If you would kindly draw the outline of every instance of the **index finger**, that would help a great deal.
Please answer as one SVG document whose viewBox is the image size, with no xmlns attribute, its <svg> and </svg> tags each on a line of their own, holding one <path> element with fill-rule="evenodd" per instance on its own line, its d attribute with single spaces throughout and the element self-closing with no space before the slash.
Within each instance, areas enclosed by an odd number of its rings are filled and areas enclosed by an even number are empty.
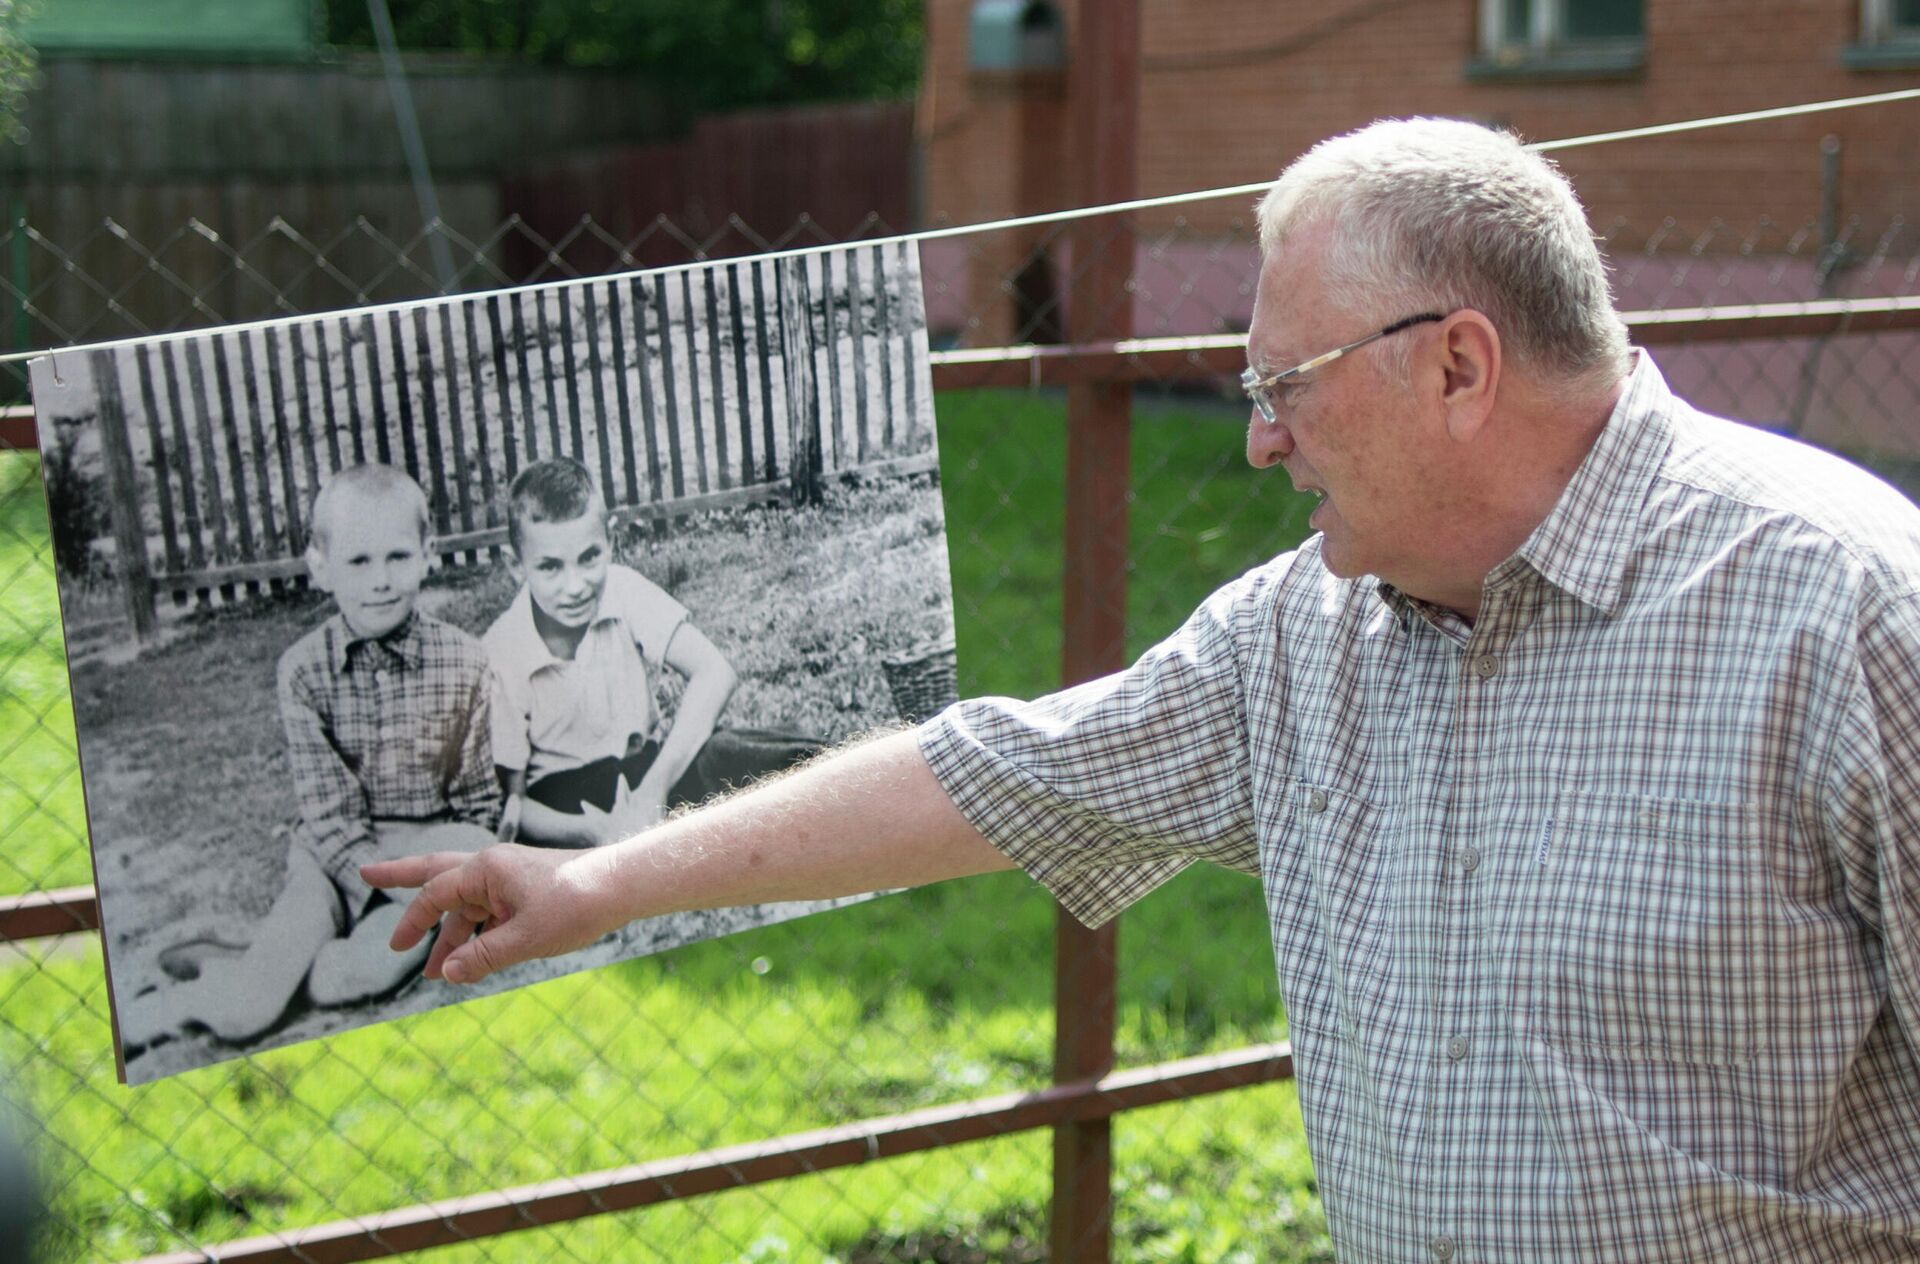
<svg viewBox="0 0 1920 1264">
<path fill-rule="evenodd" d="M 399 887 L 412 888 L 422 887 L 435 876 L 459 865 L 469 858 L 470 853 L 440 852 L 368 863 L 360 867 L 361 877 L 371 886 L 384 889 Z"/>
<path fill-rule="evenodd" d="M 498 912 L 487 905 L 487 883 L 480 856 L 457 853 L 438 853 L 423 858 L 438 870 L 426 877 L 418 893 L 407 906 L 390 939 L 390 947 L 397 951 L 404 951 L 420 941 L 445 916 L 477 924 L 494 918 Z"/>
</svg>

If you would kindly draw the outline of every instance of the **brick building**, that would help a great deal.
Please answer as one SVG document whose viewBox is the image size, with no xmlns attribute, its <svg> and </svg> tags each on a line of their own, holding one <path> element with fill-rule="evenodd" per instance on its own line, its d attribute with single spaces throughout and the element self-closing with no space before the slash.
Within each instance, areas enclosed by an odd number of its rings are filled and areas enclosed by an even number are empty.
<svg viewBox="0 0 1920 1264">
<path fill-rule="evenodd" d="M 1476 118 L 1543 141 L 1920 86 L 1920 0 L 1142 0 L 1139 192 L 1143 197 L 1263 182 L 1314 141 L 1384 116 L 1431 114 Z M 1709 307 L 1832 296 L 1920 294 L 1920 156 L 1920 102 L 1908 101 L 1562 151 L 1555 156 L 1582 194 L 1613 262 L 1616 303 L 1624 309 Z M 1074 205 L 1074 156 L 1066 107 L 1072 25 L 1080 0 L 928 0 L 928 51 L 918 112 L 924 222 L 980 222 Z M 1701 407 L 1787 429 L 1873 464 L 1911 489 L 1920 489 L 1920 335 L 1910 332 L 1664 346 L 1658 360 L 1675 388 Z M 1135 221 L 1133 331 L 1142 337 L 1244 330 L 1256 267 L 1250 196 L 1140 212 Z M 1059 338 L 1072 242 L 1059 228 L 1026 228 L 926 244 L 930 325 L 946 340 L 981 346 Z"/>
<path fill-rule="evenodd" d="M 1436 114 L 1484 119 L 1541 140 L 1920 86 L 1920 0 L 1142 0 L 1140 194 L 1144 197 L 1265 180 L 1313 141 L 1387 115 Z M 1712 255 L 1815 258 L 1805 240 L 1823 216 L 1859 257 L 1901 216 L 1920 217 L 1920 105 L 1909 102 L 1582 149 L 1558 155 L 1618 259 L 1654 246 Z M 1071 205 L 1073 155 L 1067 133 L 1065 55 L 1050 69 L 993 68 L 987 15 L 1021 26 L 1033 61 L 1045 63 L 1048 28 L 1071 29 L 1079 1 L 929 0 L 927 61 L 919 107 L 925 222 L 972 222 Z M 1015 334 L 1019 305 L 974 302 L 993 277 L 1016 274 L 1047 233 L 973 240 L 966 281 L 955 280 L 952 309 L 977 313 L 969 341 L 1000 341 Z M 1246 237 L 1249 199 L 1194 204 L 1140 217 L 1143 238 L 1175 232 L 1196 251 L 1204 238 Z M 1141 334 L 1232 324 L 1245 315 L 1226 294 L 1177 315 L 1167 294 L 1135 320 Z M 1635 292 L 1623 272 L 1622 306 L 1672 304 L 1683 295 Z M 1821 141 L 1837 136 L 1839 154 L 1823 159 Z M 1142 256 L 1141 285 L 1150 289 L 1152 262 Z"/>
</svg>

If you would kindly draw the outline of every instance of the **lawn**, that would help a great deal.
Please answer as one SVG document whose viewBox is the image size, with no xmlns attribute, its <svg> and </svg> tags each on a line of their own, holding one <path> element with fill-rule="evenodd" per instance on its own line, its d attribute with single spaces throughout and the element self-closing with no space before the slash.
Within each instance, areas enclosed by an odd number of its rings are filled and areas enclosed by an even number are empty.
<svg viewBox="0 0 1920 1264">
<path fill-rule="evenodd" d="M 1051 1058 L 1050 901 L 1021 876 L 1004 875 L 902 895 L 195 1072 L 133 1091 L 114 1083 L 98 944 L 33 944 L 0 966 L 0 1042 L 58 1213 L 54 1259 L 118 1259 L 1045 1083 Z M 1044 1236 L 1049 1141 L 1035 1133 L 444 1249 L 433 1260 L 1022 1260 Z M 940 398 L 942 465 L 964 692 L 1034 693 L 1059 677 L 1060 407 L 1057 397 L 975 391 Z M 1303 1260 L 1329 1257 L 1291 1085 L 1275 1085 L 1122 1116 L 1116 1124 L 1116 1256 L 1130 1260 Z M 66 690 L 33 457 L 0 458 L 0 663 L 0 797 L 0 890 L 29 890 L 89 881 Z M 1136 648 L 1172 627 L 1207 590 L 1302 534 L 1304 507 L 1279 478 L 1246 470 L 1230 414 L 1178 403 L 1142 405 L 1135 427 L 1131 638 Z M 1122 919 L 1120 1064 L 1134 1065 L 1283 1035 L 1258 890 L 1233 874 L 1190 871 Z"/>
</svg>

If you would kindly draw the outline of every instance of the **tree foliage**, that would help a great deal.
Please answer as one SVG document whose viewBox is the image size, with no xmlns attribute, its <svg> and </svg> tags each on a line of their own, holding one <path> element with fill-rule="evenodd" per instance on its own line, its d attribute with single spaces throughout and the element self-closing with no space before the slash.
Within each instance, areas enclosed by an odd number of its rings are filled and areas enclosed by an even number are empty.
<svg viewBox="0 0 1920 1264">
<path fill-rule="evenodd" d="M 633 69 L 646 72 L 674 101 L 692 111 L 776 103 L 897 97 L 909 93 L 918 81 L 923 32 L 921 0 L 388 0 L 399 46 L 408 50 L 436 50 L 512 57 L 539 64 Z M 374 30 L 364 0 L 329 0 L 328 37 L 335 45 L 372 47 Z"/>
<path fill-rule="evenodd" d="M 0 141 L 25 141 L 25 129 L 21 120 L 28 95 L 38 81 L 38 64 L 35 52 L 22 36 L 21 27 L 33 8 L 31 0 L 0 0 Z"/>
</svg>

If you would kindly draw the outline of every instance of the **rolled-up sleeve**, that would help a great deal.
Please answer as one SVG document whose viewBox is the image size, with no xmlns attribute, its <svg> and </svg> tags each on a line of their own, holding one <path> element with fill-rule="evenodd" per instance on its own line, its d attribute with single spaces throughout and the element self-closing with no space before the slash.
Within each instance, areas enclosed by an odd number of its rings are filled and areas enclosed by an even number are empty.
<svg viewBox="0 0 1920 1264">
<path fill-rule="evenodd" d="M 1246 580 L 1218 591 L 1176 632 L 1122 672 L 1030 702 L 991 697 L 958 703 L 921 728 L 921 752 L 957 807 L 986 838 L 1050 891 L 1077 918 L 1091 927 L 1107 920 L 1196 860 L 1209 860 L 1243 872 L 1258 872 L 1243 684 L 1233 638 L 1250 596 Z"/>
</svg>

